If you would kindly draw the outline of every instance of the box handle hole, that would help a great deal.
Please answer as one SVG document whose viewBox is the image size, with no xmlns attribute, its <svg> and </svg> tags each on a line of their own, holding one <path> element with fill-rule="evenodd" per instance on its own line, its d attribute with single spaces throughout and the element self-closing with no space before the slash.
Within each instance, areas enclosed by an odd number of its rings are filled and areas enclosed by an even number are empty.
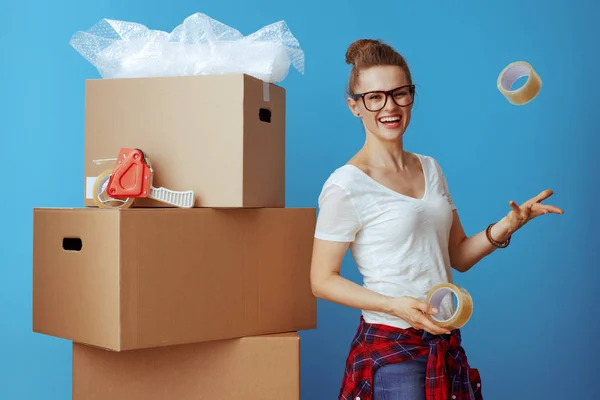
<svg viewBox="0 0 600 400">
<path fill-rule="evenodd" d="M 79 238 L 63 238 L 63 242 L 62 245 L 64 250 L 69 251 L 81 251 L 82 247 L 82 240 Z"/>
<path fill-rule="evenodd" d="M 263 108 L 260 108 L 259 113 L 259 117 L 260 121 L 270 123 L 271 121 L 271 111 L 267 109 Z"/>
</svg>

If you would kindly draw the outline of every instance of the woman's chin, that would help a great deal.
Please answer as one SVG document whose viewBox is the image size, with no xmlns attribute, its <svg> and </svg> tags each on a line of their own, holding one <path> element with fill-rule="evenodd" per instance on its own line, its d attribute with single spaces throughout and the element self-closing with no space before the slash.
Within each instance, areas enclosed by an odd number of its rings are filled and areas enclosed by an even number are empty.
<svg viewBox="0 0 600 400">
<path fill-rule="evenodd" d="M 387 128 L 383 128 L 379 127 L 377 136 L 381 139 L 387 141 L 396 141 L 401 139 L 405 131 L 404 127 L 402 126 L 401 126 L 394 129 Z"/>
</svg>

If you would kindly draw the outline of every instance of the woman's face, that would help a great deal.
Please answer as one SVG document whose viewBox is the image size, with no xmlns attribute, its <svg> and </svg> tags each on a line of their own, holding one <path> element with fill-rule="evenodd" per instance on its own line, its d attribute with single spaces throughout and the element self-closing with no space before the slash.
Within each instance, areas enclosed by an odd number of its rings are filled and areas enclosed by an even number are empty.
<svg viewBox="0 0 600 400">
<path fill-rule="evenodd" d="M 404 133 L 410 121 L 412 105 L 414 96 L 414 88 L 408 80 L 402 68 L 395 66 L 377 66 L 361 71 L 356 89 L 356 94 L 365 94 L 361 98 L 357 97 L 348 99 L 348 104 L 353 113 L 362 119 L 365 127 L 369 132 L 384 141 L 397 141 Z M 391 91 L 395 92 L 389 93 L 370 93 L 376 91 Z"/>
</svg>

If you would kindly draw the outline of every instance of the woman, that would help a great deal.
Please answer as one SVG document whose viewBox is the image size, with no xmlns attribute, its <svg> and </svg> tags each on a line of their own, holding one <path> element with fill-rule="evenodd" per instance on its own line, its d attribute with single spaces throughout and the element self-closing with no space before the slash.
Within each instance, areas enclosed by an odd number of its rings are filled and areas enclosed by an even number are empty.
<svg viewBox="0 0 600 400">
<path fill-rule="evenodd" d="M 407 63 L 393 48 L 379 41 L 363 39 L 352 43 L 346 54 L 346 61 L 353 66 L 349 81 L 348 105 L 353 114 L 362 120 L 366 135 L 364 146 L 344 165 L 335 170 L 324 184 L 320 195 L 311 271 L 311 284 L 316 297 L 362 310 L 361 320 L 351 347 L 339 399 L 367 400 L 482 399 L 480 380 L 476 369 L 470 367 L 460 341 L 460 330 L 450 331 L 433 323 L 430 316 L 449 317 L 453 311 L 450 297 L 437 311 L 424 302 L 428 290 L 437 283 L 452 281 L 451 268 L 464 273 L 485 256 L 508 245 L 512 234 L 530 220 L 542 214 L 563 212 L 560 208 L 539 203 L 553 193 L 548 189 L 520 206 L 510 200 L 510 209 L 506 216 L 474 236 L 465 235 L 442 170 L 434 158 L 406 151 L 403 147 L 403 136 L 410 122 L 415 89 Z M 342 259 L 349 247 L 364 280 L 361 286 L 339 276 Z"/>
</svg>

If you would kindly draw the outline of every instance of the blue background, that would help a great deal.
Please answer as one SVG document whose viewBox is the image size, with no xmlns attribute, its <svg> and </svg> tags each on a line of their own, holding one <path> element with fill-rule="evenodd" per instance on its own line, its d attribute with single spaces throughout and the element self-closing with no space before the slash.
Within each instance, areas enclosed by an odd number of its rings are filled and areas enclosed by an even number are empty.
<svg viewBox="0 0 600 400">
<path fill-rule="evenodd" d="M 192 13 L 202 12 L 247 34 L 284 18 L 306 53 L 306 75 L 293 70 L 281 85 L 287 88 L 287 204 L 291 207 L 314 206 L 322 184 L 332 170 L 347 160 L 363 144 L 364 134 L 358 121 L 350 115 L 343 96 L 349 70 L 343 59 L 347 47 L 353 40 L 364 37 L 384 39 L 406 56 L 419 90 L 405 144 L 408 150 L 436 156 L 444 170 L 467 233 L 472 235 L 506 214 L 510 198 L 521 203 L 547 187 L 556 191 L 549 203 L 564 207 L 565 215 L 539 217 L 516 234 L 509 248 L 495 253 L 466 274 L 456 274 L 456 282 L 469 290 L 475 301 L 475 314 L 463 330 L 464 343 L 472 364 L 481 370 L 485 399 L 600 399 L 595 361 L 600 354 L 598 313 L 590 295 L 600 287 L 597 202 L 599 191 L 597 157 L 599 144 L 598 49 L 600 6 L 590 0 L 425 1 L 367 2 L 351 0 L 334 2 L 314 1 L 293 2 L 258 0 L 254 5 L 244 0 L 218 2 L 131 0 L 124 2 L 59 0 L 51 2 L 11 0 L 0 3 L 2 21 L 0 69 L 0 145 L 4 167 L 0 194 L 0 324 L 0 399 L 69 399 L 71 391 L 70 342 L 31 333 L 32 207 L 82 206 L 84 79 L 98 77 L 97 71 L 67 44 L 77 30 L 86 30 L 102 18 L 135 21 L 155 29 L 170 31 Z M 359 311 L 319 301 L 318 329 L 302 332 L 302 399 L 334 399 L 338 390 L 348 346 L 358 321 Z M 543 78 L 544 86 L 536 101 L 522 107 L 511 106 L 496 89 L 497 75 L 510 61 L 528 60 Z M 353 262 L 348 256 L 343 267 L 344 276 L 360 281 Z"/>
</svg>

